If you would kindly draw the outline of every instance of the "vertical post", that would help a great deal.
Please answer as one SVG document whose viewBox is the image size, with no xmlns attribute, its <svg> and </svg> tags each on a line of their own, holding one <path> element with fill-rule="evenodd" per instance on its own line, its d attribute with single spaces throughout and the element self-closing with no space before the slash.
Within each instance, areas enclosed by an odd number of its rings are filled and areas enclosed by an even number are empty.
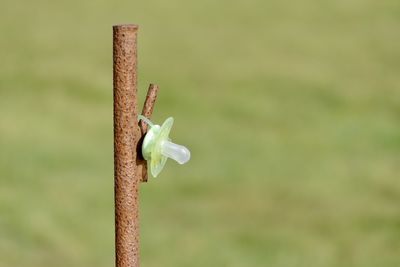
<svg viewBox="0 0 400 267">
<path fill-rule="evenodd" d="M 140 178 L 137 172 L 137 156 L 136 149 L 138 141 L 141 135 L 137 120 L 138 116 L 137 109 L 137 37 L 138 25 L 117 25 L 113 27 L 113 85 L 114 107 L 114 168 L 115 212 L 115 238 L 116 260 L 116 267 L 139 267 L 139 225 L 138 212 L 139 210 L 138 193 Z"/>
</svg>

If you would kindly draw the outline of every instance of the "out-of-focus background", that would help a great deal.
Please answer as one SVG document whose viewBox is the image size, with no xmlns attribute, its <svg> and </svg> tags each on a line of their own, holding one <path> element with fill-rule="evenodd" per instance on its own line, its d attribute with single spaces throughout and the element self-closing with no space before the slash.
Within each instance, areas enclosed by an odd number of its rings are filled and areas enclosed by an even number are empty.
<svg viewBox="0 0 400 267">
<path fill-rule="evenodd" d="M 0 266 L 30 267 L 43 266 L 114 266 L 112 83 L 112 25 L 127 22 L 139 24 L 139 68 L 140 106 L 150 81 L 161 86 L 153 120 L 160 124 L 168 115 L 176 118 L 171 138 L 191 148 L 192 158 L 189 164 L 180 166 L 171 161 L 160 176 L 141 186 L 141 263 L 148 267 L 212 266 L 239 267 L 308 267 L 312 266 L 341 267 L 400 267 L 400 2 L 388 0 L 214 1 L 89 1 L 1 0 L 0 12 Z"/>
</svg>

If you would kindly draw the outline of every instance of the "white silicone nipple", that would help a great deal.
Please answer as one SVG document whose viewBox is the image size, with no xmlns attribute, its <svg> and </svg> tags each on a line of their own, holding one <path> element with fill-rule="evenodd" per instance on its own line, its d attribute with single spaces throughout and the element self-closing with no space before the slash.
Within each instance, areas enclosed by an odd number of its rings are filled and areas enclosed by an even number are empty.
<svg viewBox="0 0 400 267">
<path fill-rule="evenodd" d="M 163 141 L 161 144 L 161 154 L 165 156 L 174 160 L 180 164 L 183 164 L 189 161 L 190 157 L 190 152 L 186 147 L 173 143 L 169 141 Z"/>
</svg>

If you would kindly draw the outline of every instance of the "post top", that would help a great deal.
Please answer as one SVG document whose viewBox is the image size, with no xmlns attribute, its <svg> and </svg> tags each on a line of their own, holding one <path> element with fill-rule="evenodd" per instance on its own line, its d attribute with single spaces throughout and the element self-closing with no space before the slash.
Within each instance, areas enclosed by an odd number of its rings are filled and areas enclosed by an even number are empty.
<svg viewBox="0 0 400 267">
<path fill-rule="evenodd" d="M 138 30 L 139 26 L 140 25 L 134 24 L 116 24 L 118 25 L 113 25 L 113 29 L 116 30 Z"/>
</svg>

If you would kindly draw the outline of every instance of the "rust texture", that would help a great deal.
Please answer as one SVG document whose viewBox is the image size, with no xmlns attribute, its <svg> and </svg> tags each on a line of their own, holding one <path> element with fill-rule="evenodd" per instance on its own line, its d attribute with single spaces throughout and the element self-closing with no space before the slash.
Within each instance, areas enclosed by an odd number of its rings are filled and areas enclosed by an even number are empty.
<svg viewBox="0 0 400 267">
<path fill-rule="evenodd" d="M 138 152 L 137 165 L 138 167 L 137 172 L 142 182 L 147 182 L 148 178 L 147 171 L 147 164 L 145 160 L 143 158 L 140 149 L 141 151 L 141 145 L 145 134 L 146 134 L 148 126 L 145 122 L 141 121 L 140 120 L 139 125 L 141 132 L 141 136 L 138 147 Z M 142 115 L 150 119 L 153 112 L 154 106 L 159 88 L 158 86 L 154 84 L 150 84 L 148 90 L 142 111 Z"/>
<path fill-rule="evenodd" d="M 138 26 L 134 25 L 118 25 L 113 27 L 113 75 L 114 117 L 114 145 L 115 217 L 115 238 L 116 260 L 116 267 L 139 267 L 139 202 L 138 204 L 140 178 L 137 173 L 137 145 L 141 135 L 137 120 L 137 36 Z"/>
</svg>

